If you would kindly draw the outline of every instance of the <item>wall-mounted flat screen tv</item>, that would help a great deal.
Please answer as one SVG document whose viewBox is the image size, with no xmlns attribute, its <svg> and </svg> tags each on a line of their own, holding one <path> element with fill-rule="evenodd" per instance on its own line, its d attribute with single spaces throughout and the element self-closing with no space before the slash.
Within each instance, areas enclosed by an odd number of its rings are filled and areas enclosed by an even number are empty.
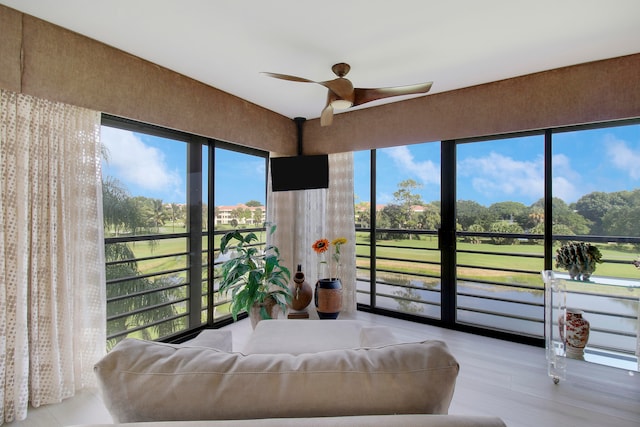
<svg viewBox="0 0 640 427">
<path fill-rule="evenodd" d="M 270 159 L 270 163 L 272 183 L 272 191 L 285 191 L 328 188 L 329 184 L 329 174 L 328 155 L 304 155 L 289 157 L 275 157 Z"/>
</svg>

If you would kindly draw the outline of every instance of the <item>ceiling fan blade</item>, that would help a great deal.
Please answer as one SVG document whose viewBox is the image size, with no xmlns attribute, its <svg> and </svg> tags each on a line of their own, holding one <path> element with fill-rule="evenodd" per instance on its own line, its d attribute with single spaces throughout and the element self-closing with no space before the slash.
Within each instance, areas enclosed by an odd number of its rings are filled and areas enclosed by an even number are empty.
<svg viewBox="0 0 640 427">
<path fill-rule="evenodd" d="M 354 102 L 354 88 L 352 83 L 348 79 L 344 78 L 338 78 L 333 80 L 327 81 L 317 82 L 327 88 L 338 97 L 333 99 L 342 99 L 350 102 Z"/>
<path fill-rule="evenodd" d="M 330 103 L 323 109 L 321 116 L 321 126 L 329 126 L 332 124 L 333 116 L 333 108 Z"/>
<path fill-rule="evenodd" d="M 319 83 L 308 79 L 289 75 L 274 73 L 267 72 L 263 72 L 261 73 L 271 77 L 279 79 L 292 81 L 296 82 L 317 83 Z"/>
<path fill-rule="evenodd" d="M 356 88 L 354 89 L 355 97 L 353 105 L 355 106 L 380 99 L 397 96 L 427 93 L 431 88 L 433 82 L 405 86 L 382 88 L 368 89 Z"/>
</svg>

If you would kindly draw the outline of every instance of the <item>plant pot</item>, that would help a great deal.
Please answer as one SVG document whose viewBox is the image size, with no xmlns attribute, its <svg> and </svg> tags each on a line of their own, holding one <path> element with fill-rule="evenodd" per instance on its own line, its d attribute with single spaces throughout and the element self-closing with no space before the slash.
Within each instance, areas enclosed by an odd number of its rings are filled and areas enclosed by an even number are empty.
<svg viewBox="0 0 640 427">
<path fill-rule="evenodd" d="M 342 307 L 342 285 L 340 279 L 336 278 L 332 278 L 328 279 L 321 279 L 316 283 L 315 294 L 315 304 L 319 318 L 322 319 L 337 319 Z"/>
<path fill-rule="evenodd" d="M 592 272 L 592 271 L 587 270 L 576 264 L 569 266 L 568 272 L 572 280 L 575 280 L 588 281 Z"/>
<path fill-rule="evenodd" d="M 254 303 L 250 311 L 249 315 L 251 322 L 252 328 L 255 329 L 256 325 L 260 320 L 277 318 L 280 308 L 272 297 L 268 297 L 262 302 L 258 303 Z M 264 314 L 262 309 L 264 307 Z M 266 312 L 266 316 L 264 315 Z"/>
</svg>

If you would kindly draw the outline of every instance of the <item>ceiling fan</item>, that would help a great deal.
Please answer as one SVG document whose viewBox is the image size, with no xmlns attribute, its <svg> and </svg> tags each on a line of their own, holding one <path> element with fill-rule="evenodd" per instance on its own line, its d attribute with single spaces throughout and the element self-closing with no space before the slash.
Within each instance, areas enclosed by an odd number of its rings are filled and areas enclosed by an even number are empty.
<svg viewBox="0 0 640 427">
<path fill-rule="evenodd" d="M 275 78 L 297 82 L 312 83 L 320 84 L 328 89 L 327 103 L 321 114 L 321 126 L 329 126 L 332 122 L 334 109 L 345 109 L 380 99 L 397 96 L 425 93 L 429 91 L 433 82 L 422 83 L 413 85 L 381 88 L 354 88 L 353 83 L 344 77 L 350 70 L 350 66 L 345 63 L 339 63 L 332 66 L 332 71 L 336 74 L 338 78 L 327 81 L 318 82 L 299 77 L 282 74 L 267 72 L 263 73 L 269 76 Z"/>
</svg>

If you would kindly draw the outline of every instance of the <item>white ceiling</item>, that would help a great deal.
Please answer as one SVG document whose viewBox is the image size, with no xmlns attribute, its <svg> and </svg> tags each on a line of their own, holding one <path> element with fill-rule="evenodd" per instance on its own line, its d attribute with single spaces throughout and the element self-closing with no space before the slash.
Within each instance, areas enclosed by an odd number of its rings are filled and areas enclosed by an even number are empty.
<svg viewBox="0 0 640 427">
<path fill-rule="evenodd" d="M 640 0 L 326 0 L 320 1 L 286 0 L 0 0 L 2 4 L 67 28 L 183 74 L 291 118 L 295 117 L 318 118 L 325 102 L 326 89 L 319 85 L 278 80 L 259 74 L 264 71 L 294 75 L 317 81 L 329 80 L 335 77 L 329 68 L 336 62 L 347 62 L 352 66 L 348 77 L 356 87 L 383 87 L 433 81 L 432 94 L 565 66 L 640 52 Z M 375 101 L 362 107 L 377 105 L 385 101 Z M 385 102 L 407 99 L 401 96 Z"/>
</svg>

